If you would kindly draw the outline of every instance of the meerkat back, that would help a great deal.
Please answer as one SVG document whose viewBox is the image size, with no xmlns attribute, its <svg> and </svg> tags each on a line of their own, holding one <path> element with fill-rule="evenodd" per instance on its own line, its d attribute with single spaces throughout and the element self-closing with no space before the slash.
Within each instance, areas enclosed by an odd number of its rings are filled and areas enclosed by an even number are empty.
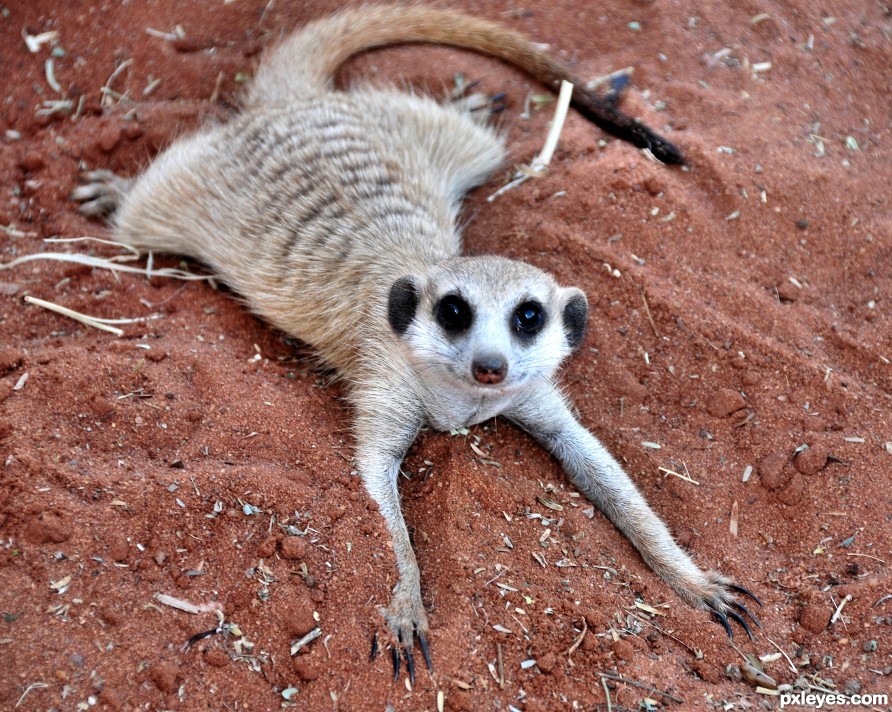
<svg viewBox="0 0 892 712">
<path fill-rule="evenodd" d="M 291 87 L 297 94 L 275 93 L 263 102 L 252 92 L 247 109 L 227 124 L 204 129 L 171 145 L 123 195 L 113 219 L 117 239 L 141 250 L 185 254 L 202 261 L 244 298 L 251 309 L 278 327 L 313 345 L 330 365 L 348 370 L 361 313 L 343 308 L 334 320 L 330 311 L 320 313 L 318 304 L 356 304 L 373 298 L 374 286 L 401 276 L 415 260 L 441 259 L 459 253 L 460 244 L 455 225 L 463 193 L 483 180 L 504 160 L 503 140 L 464 108 L 393 90 L 364 87 L 337 93 L 321 82 Z M 299 67 L 303 59 L 299 54 L 288 61 Z M 318 35 L 312 27 L 303 34 Z"/>
</svg>

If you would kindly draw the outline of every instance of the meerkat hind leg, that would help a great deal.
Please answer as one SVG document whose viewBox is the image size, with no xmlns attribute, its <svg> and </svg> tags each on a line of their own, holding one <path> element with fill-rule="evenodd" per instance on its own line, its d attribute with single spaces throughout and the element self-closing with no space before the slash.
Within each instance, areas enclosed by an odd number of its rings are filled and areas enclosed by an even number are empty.
<svg viewBox="0 0 892 712">
<path fill-rule="evenodd" d="M 480 81 L 467 82 L 457 76 L 455 85 L 446 98 L 449 105 L 473 119 L 476 123 L 488 124 L 491 116 L 503 112 L 506 108 L 506 95 L 503 91 L 490 95 L 475 90 Z"/>
<path fill-rule="evenodd" d="M 131 189 L 134 183 L 134 179 L 120 177 L 108 170 L 95 170 L 79 175 L 81 184 L 71 192 L 70 198 L 74 201 L 81 203 L 77 210 L 82 214 L 93 217 L 109 217 L 115 212 Z"/>
<path fill-rule="evenodd" d="M 574 485 L 593 502 L 632 543 L 648 565 L 684 599 L 696 608 L 709 611 L 733 640 L 733 632 L 728 619 L 735 620 L 752 638 L 752 631 L 742 614 L 747 616 L 760 628 L 760 623 L 733 594 L 743 594 L 760 603 L 754 594 L 716 571 L 702 571 L 674 540 L 663 522 L 649 506 L 623 469 L 598 440 L 581 425 L 572 414 L 562 394 L 554 388 L 543 388 L 530 393 L 522 402 L 516 403 L 505 415 L 539 441 L 560 463 Z"/>
</svg>

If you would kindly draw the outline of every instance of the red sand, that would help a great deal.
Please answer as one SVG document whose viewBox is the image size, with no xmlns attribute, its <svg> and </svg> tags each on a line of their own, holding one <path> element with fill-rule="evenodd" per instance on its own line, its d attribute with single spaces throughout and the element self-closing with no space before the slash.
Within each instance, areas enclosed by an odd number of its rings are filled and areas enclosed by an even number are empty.
<svg viewBox="0 0 892 712">
<path fill-rule="evenodd" d="M 573 494 L 553 460 L 503 420 L 475 428 L 469 437 L 424 433 L 405 463 L 404 510 L 414 534 L 431 621 L 435 673 L 420 672 L 414 691 L 392 682 L 388 655 L 369 663 L 370 641 L 396 576 L 384 529 L 351 469 L 350 413 L 309 358 L 226 295 L 207 286 L 38 261 L 0 273 L 0 610 L 0 707 L 25 709 L 279 709 L 286 688 L 300 710 L 435 710 L 439 691 L 452 710 L 606 709 L 602 671 L 657 689 L 608 682 L 613 709 L 638 709 L 645 698 L 676 709 L 777 704 L 727 669 L 743 662 L 718 625 L 680 602 L 601 515 Z M 584 421 L 626 465 L 653 505 L 702 564 L 720 568 L 763 598 L 762 629 L 754 643 L 736 635 L 743 654 L 788 654 L 764 665 L 779 683 L 888 694 L 892 644 L 890 469 L 892 465 L 892 223 L 890 219 L 890 15 L 884 3 L 839 1 L 831 8 L 801 0 L 786 3 L 602 2 L 560 1 L 539 7 L 467 0 L 454 5 L 504 22 L 548 44 L 584 78 L 636 67 L 624 108 L 675 139 L 690 159 L 689 171 L 658 166 L 571 113 L 549 175 L 487 203 L 485 197 L 506 181 L 510 167 L 467 201 L 466 249 L 526 259 L 587 290 L 591 304 L 590 335 L 562 373 Z M 6 90 L 0 113 L 0 261 L 52 248 L 110 253 L 105 247 L 44 245 L 41 237 L 107 234 L 67 202 L 80 166 L 134 174 L 178 134 L 231 110 L 260 50 L 280 32 L 340 5 L 253 1 L 66 2 L 8 2 L 0 20 L 0 58 Z M 544 140 L 552 107 L 520 117 L 525 96 L 543 89 L 500 63 L 444 48 L 412 47 L 377 52 L 351 64 L 345 80 L 364 75 L 441 91 L 457 71 L 509 96 L 502 122 L 517 162 L 531 160 Z M 116 338 L 22 302 L 26 293 L 105 318 L 164 314 Z M 214 635 L 183 651 L 184 640 L 218 624 L 214 613 L 188 614 L 158 603 L 157 592 L 221 608 L 243 637 Z M 54 67 L 61 98 L 44 76 L 51 45 L 30 54 L 21 31 L 59 31 Z M 44 101 L 83 100 L 79 116 L 40 113 Z M 289 644 L 318 624 L 323 636 L 291 658 Z M 113 81 L 105 109 L 100 89 L 121 60 L 132 61 Z M 185 37 L 173 42 L 145 32 L 179 27 Z M 547 510 L 536 498 L 548 494 L 564 511 Z M 688 473 L 698 485 L 666 474 L 661 468 Z M 634 607 L 639 600 L 659 609 L 659 617 Z M 850 596 L 837 621 L 829 617 Z"/>
</svg>

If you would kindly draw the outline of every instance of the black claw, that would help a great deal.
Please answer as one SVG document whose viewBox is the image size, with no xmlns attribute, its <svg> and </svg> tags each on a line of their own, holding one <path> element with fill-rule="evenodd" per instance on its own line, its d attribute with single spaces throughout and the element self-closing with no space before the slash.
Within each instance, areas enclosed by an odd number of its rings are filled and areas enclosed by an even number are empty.
<svg viewBox="0 0 892 712">
<path fill-rule="evenodd" d="M 427 669 L 432 672 L 433 671 L 428 641 L 424 633 L 418 630 L 417 634 L 418 640 Z"/>
<path fill-rule="evenodd" d="M 391 652 L 393 668 L 393 682 L 397 682 L 399 678 L 400 668 L 401 665 L 399 652 L 397 647 L 393 646 L 391 648 Z"/>
<path fill-rule="evenodd" d="M 725 614 L 715 610 L 710 610 L 713 616 L 724 628 L 729 637 L 733 642 L 734 638 L 733 631 L 727 618 Z"/>
<path fill-rule="evenodd" d="M 746 620 L 735 611 L 729 610 L 727 613 L 727 615 L 743 627 L 748 636 L 750 640 L 754 640 L 753 634 Z"/>
<path fill-rule="evenodd" d="M 489 98 L 489 110 L 490 114 L 499 114 L 507 109 L 507 105 L 506 96 L 503 91 L 494 95 Z"/>
<path fill-rule="evenodd" d="M 728 584 L 728 588 L 738 593 L 746 596 L 750 598 L 760 605 L 763 605 L 759 598 L 745 587 L 731 583 L 733 584 Z"/>
<path fill-rule="evenodd" d="M 736 601 L 732 601 L 731 605 L 739 611 L 740 611 L 750 618 L 757 627 L 761 629 L 762 626 L 758 618 L 751 613 L 744 605 Z"/>
<path fill-rule="evenodd" d="M 415 672 L 414 659 L 413 654 L 411 648 L 407 646 L 404 649 L 404 653 L 406 660 L 407 667 L 409 676 L 410 683 L 414 688 L 415 678 Z"/>
<path fill-rule="evenodd" d="M 378 655 L 379 649 L 378 638 L 377 633 L 375 633 L 372 641 L 371 648 L 370 661 L 374 661 Z"/>
</svg>

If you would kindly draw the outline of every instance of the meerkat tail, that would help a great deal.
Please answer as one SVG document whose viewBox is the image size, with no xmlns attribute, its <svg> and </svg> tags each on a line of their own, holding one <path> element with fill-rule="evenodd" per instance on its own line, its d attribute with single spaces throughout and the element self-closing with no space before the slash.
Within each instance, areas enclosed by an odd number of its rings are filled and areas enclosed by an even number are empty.
<svg viewBox="0 0 892 712">
<path fill-rule="evenodd" d="M 604 130 L 640 148 L 647 148 L 664 163 L 684 163 L 682 153 L 671 143 L 631 117 L 617 110 L 611 101 L 585 91 L 570 70 L 552 58 L 542 47 L 521 34 L 499 24 L 451 10 L 421 6 L 385 5 L 346 10 L 311 23 L 293 33 L 266 54 L 243 100 L 246 108 L 286 102 L 291 98 L 330 88 L 334 74 L 350 57 L 373 48 L 396 44 L 425 43 L 454 46 L 497 58 L 522 70 L 555 91 L 563 79 L 577 86 L 571 103 L 581 114 Z"/>
</svg>

